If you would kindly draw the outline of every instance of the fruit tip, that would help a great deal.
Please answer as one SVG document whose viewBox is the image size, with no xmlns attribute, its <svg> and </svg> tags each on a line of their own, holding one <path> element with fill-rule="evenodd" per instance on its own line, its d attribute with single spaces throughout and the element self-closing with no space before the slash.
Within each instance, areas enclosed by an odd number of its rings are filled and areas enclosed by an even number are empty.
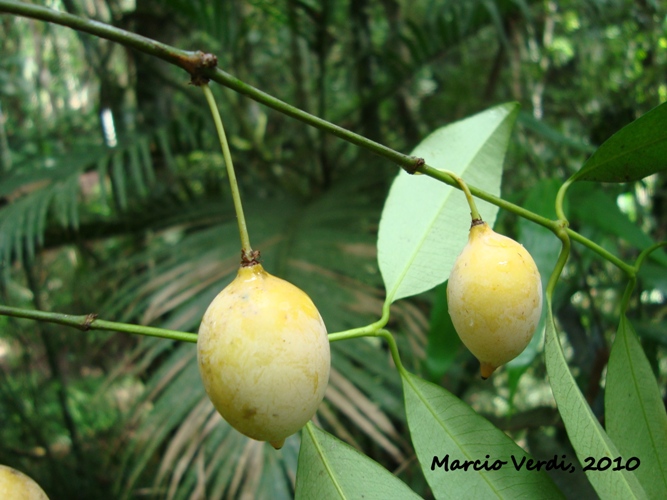
<svg viewBox="0 0 667 500">
<path fill-rule="evenodd" d="M 480 367 L 480 373 L 481 377 L 483 380 L 487 380 L 493 373 L 495 370 L 497 368 L 490 364 L 485 362 L 481 362 Z"/>
<path fill-rule="evenodd" d="M 278 450 L 279 450 L 283 447 L 285 440 L 283 439 L 275 441 L 270 441 L 271 446 L 275 449 Z"/>
</svg>

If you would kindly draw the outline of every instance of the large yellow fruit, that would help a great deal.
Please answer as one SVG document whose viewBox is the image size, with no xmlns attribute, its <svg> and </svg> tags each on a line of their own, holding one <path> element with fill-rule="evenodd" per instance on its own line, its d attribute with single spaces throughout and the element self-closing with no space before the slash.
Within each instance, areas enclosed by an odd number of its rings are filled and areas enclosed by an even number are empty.
<svg viewBox="0 0 667 500">
<path fill-rule="evenodd" d="M 226 421 L 240 432 L 253 439 L 270 442 L 275 448 L 280 448 L 287 437 L 301 429 L 313 416 L 322 400 L 328 383 L 330 368 L 330 349 L 326 328 L 317 309 L 306 293 L 288 282 L 267 273 L 259 263 L 240 268 L 236 278 L 220 292 L 209 306 L 201 323 L 197 345 L 199 370 L 207 393 L 214 406 Z"/>
<path fill-rule="evenodd" d="M 486 223 L 479 221 L 471 227 L 468 241 L 455 263 L 450 275 L 447 290 L 449 312 L 454 326 L 462 341 L 480 362 L 482 378 L 488 378 L 495 369 L 518 356 L 530 342 L 540 318 L 542 305 L 542 289 L 540 275 L 533 259 L 524 247 L 512 239 L 494 232 Z"/>
<path fill-rule="evenodd" d="M 40 486 L 32 479 L 23 473 L 4 465 L 0 465 L 0 499 L 5 500 L 48 500 L 47 496 Z"/>
</svg>

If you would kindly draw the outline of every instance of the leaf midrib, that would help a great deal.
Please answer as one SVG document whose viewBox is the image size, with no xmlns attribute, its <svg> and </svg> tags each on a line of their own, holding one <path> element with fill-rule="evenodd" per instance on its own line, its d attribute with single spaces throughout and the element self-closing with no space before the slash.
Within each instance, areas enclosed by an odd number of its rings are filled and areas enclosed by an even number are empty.
<svg viewBox="0 0 667 500">
<path fill-rule="evenodd" d="M 336 477 L 331 466 L 326 458 L 324 451 L 315 436 L 312 428 L 313 424 L 311 422 L 307 422 L 306 428 L 309 434 L 315 448 L 322 462 L 322 463 L 328 474 L 341 499 L 345 499 L 347 498 L 344 493 L 342 487 L 339 483 Z"/>
<path fill-rule="evenodd" d="M 629 321 L 624 314 L 621 319 L 624 328 L 623 339 L 624 344 L 629 366 L 631 371 L 631 379 L 635 389 L 635 393 L 639 396 L 640 392 L 639 383 L 634 362 L 633 361 L 630 349 L 630 342 L 629 335 L 633 334 L 628 327 Z M 661 470 L 665 470 L 664 464 L 661 461 L 661 455 L 658 451 L 654 437 L 647 414 L 646 406 L 643 397 L 638 397 L 642 416 L 646 426 L 646 428 L 651 438 L 650 442 L 654 457 L 657 459 Z M 667 478 L 662 473 L 660 477 L 664 486 L 665 491 L 667 491 Z"/>
<path fill-rule="evenodd" d="M 590 169 L 582 170 L 579 178 L 585 180 L 586 174 L 594 174 L 601 168 L 624 157 L 635 153 L 640 150 L 653 146 L 657 143 L 664 142 L 667 140 L 667 132 L 665 134 L 647 143 L 636 144 L 635 146 L 611 157 L 593 164 Z M 595 159 L 594 155 L 591 159 Z"/>
<path fill-rule="evenodd" d="M 411 255 L 391 290 L 387 295 L 387 299 L 390 303 L 394 301 L 394 297 L 400 288 L 407 274 L 420 251 L 424 242 L 430 233 L 430 230 L 438 219 L 442 212 L 444 207 L 449 200 L 453 191 L 453 186 L 447 186 L 448 188 L 443 197 L 443 201 L 427 226 L 427 229 L 419 240 L 419 244 L 416 245 Z M 488 134 L 487 140 L 483 142 L 474 155 L 461 171 L 456 174 L 462 177 L 479 156 L 481 151 L 486 147 L 488 141 L 505 122 L 512 113 L 507 113 Z"/>
<path fill-rule="evenodd" d="M 419 398 L 424 406 L 427 408 L 433 417 L 440 425 L 445 432 L 451 439 L 467 459 L 472 460 L 474 459 L 459 442 L 449 430 L 443 421 L 439 417 L 436 411 L 430 403 L 416 387 L 412 380 L 412 374 L 406 373 L 403 377 L 407 381 Z M 498 498 L 503 498 L 490 480 L 486 471 L 478 471 L 480 475 L 485 481 L 491 490 L 495 493 Z"/>
<path fill-rule="evenodd" d="M 560 366 L 565 366 L 565 371 L 559 374 L 559 379 L 569 381 L 569 387 L 564 391 L 568 393 L 565 397 L 569 399 L 569 394 L 574 393 L 574 397 L 580 405 L 583 397 L 567 366 L 559 339 L 557 338 L 550 300 L 547 301 L 548 313 L 547 320 L 547 341 L 551 336 L 551 342 L 555 344 L 556 349 L 555 353 Z M 587 418 L 586 424 L 592 426 L 594 434 L 604 450 L 611 456 L 614 456 L 607 440 L 611 441 L 609 437 L 605 440 L 605 435 L 600 432 L 602 429 L 598 421 L 591 418 L 592 412 L 584 401 L 584 412 Z M 623 498 L 636 498 L 632 487 L 624 474 L 620 474 L 621 483 L 626 487 L 629 496 Z M 613 476 L 597 476 L 594 472 L 590 474 L 591 471 L 585 471 L 586 475 L 593 485 L 593 478 L 601 477 L 606 477 L 613 478 Z M 559 404 L 559 411 L 567 411 L 572 412 L 572 407 L 560 409 Z M 613 486 L 612 480 L 605 481 L 608 486 Z M 578 440 L 578 436 L 574 436 L 574 441 Z M 575 452 L 579 455 L 578 451 L 575 446 Z M 552 386 L 552 391 L 555 397 L 555 392 Z M 552 328 L 548 328 L 549 324 Z M 573 386 L 575 390 L 571 390 Z M 574 421 L 571 418 L 570 422 Z"/>
</svg>

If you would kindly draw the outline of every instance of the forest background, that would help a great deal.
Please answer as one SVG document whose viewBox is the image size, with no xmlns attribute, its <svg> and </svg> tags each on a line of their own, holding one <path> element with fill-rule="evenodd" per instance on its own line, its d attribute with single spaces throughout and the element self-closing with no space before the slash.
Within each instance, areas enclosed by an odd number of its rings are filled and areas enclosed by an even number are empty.
<svg viewBox="0 0 667 500">
<path fill-rule="evenodd" d="M 502 197 L 552 218 L 556 189 L 613 133 L 667 99 L 667 10 L 659 1 L 426 1 L 370 0 L 348 1 L 168 1 L 64 0 L 43 5 L 108 23 L 180 48 L 215 53 L 219 67 L 270 94 L 399 151 L 410 152 L 430 131 L 499 103 L 517 100 L 522 106 L 505 162 Z M 116 44 L 47 23 L 4 15 L 0 16 L 0 301 L 11 306 L 77 314 L 97 313 L 101 318 L 195 332 L 209 300 L 230 280 L 237 265 L 239 244 L 223 161 L 204 99 L 182 70 Z M 290 438 L 280 456 L 229 430 L 209 404 L 199 380 L 192 345 L 113 333 L 87 332 L 0 316 L 0 462 L 29 473 L 55 498 L 186 497 L 191 495 L 292 497 L 299 437 Z M 271 272 L 295 283 L 313 297 L 331 332 L 370 323 L 379 315 L 384 296 L 376 255 L 377 230 L 383 203 L 398 168 L 383 159 L 213 84 L 228 132 L 253 238 Z M 394 304 L 392 324 L 406 366 L 463 399 L 537 456 L 574 455 L 547 384 L 539 343 L 532 346 L 532 355 L 482 383 L 475 359 L 454 339 L 443 342 L 444 288 Z M 382 343 L 361 339 L 333 344 L 333 373 L 317 423 L 386 466 L 425 498 L 430 494 L 410 446 L 398 376 Z M 575 246 L 553 302 L 570 366 L 592 409 L 603 420 L 604 373 L 624 285 L 618 269 Z M 630 184 L 572 186 L 568 200 L 572 227 L 627 260 L 651 242 L 667 239 L 667 180 L 662 173 Z M 667 270 L 653 262 L 642 267 L 633 322 L 662 388 L 667 383 L 666 318 Z M 495 228 L 529 246 L 533 232 L 516 217 L 501 210 Z M 565 493 L 572 496 L 594 495 L 584 475 L 552 476 Z M 201 476 L 217 478 L 203 485 Z"/>
</svg>

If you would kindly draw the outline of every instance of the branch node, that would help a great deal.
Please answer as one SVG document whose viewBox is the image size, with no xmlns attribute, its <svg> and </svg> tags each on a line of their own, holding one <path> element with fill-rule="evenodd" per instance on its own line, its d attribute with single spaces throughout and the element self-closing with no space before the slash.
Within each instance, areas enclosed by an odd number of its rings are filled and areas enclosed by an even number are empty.
<svg viewBox="0 0 667 500">
<path fill-rule="evenodd" d="M 197 86 L 201 86 L 208 83 L 210 79 L 204 73 L 209 69 L 217 67 L 217 56 L 210 53 L 205 53 L 201 51 L 198 51 L 193 53 L 182 63 L 182 67 L 191 74 L 191 79 L 190 84 Z"/>
<path fill-rule="evenodd" d="M 86 316 L 83 323 L 82 322 L 81 329 L 84 331 L 89 331 L 91 327 L 92 323 L 92 322 L 96 320 L 98 316 L 99 315 L 95 313 L 91 313 L 87 315 Z"/>
<path fill-rule="evenodd" d="M 410 163 L 402 166 L 405 171 L 411 175 L 415 174 L 418 168 L 425 165 L 425 160 L 422 158 L 412 156 L 408 158 L 410 159 Z"/>
</svg>

